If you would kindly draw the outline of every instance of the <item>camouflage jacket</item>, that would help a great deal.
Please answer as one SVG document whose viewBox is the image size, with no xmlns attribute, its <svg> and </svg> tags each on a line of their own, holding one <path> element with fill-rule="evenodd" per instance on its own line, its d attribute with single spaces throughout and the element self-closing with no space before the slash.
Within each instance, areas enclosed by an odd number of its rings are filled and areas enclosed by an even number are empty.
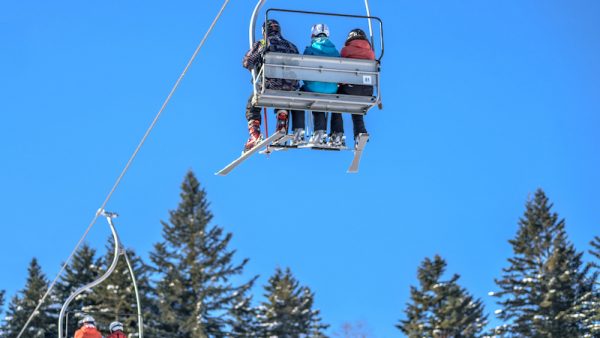
<svg viewBox="0 0 600 338">
<path fill-rule="evenodd" d="M 292 43 L 286 40 L 279 34 L 273 33 L 267 37 L 268 45 L 264 39 L 256 42 L 252 47 L 245 55 L 242 63 L 243 67 L 249 70 L 258 69 L 262 66 L 264 51 L 295 54 L 299 54 L 297 47 Z M 299 85 L 298 81 L 274 78 L 266 78 L 265 85 L 265 89 L 271 89 L 292 91 L 298 89 Z"/>
</svg>

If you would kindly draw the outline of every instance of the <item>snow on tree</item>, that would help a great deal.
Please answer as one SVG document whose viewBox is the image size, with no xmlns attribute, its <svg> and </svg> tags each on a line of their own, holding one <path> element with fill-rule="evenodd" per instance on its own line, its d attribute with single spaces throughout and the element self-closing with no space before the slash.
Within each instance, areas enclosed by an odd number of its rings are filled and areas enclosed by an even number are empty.
<svg viewBox="0 0 600 338">
<path fill-rule="evenodd" d="M 284 271 L 277 267 L 274 275 L 269 279 L 268 284 L 264 286 L 266 300 L 258 309 L 260 326 L 261 328 L 260 337 L 295 338 L 305 337 L 308 338 L 322 338 L 326 337 L 323 331 L 329 326 L 322 323 L 319 310 L 313 309 L 314 295 L 308 287 L 300 286 L 299 282 L 292 274 L 289 268 Z"/>
<path fill-rule="evenodd" d="M 28 269 L 28 275 L 25 288 L 12 298 L 10 302 L 4 327 L 3 326 L 4 337 L 9 338 L 17 337 L 29 317 L 33 312 L 48 287 L 48 282 L 39 265 L 37 259 L 33 258 Z M 57 316 L 51 314 L 49 302 L 47 298 L 29 324 L 23 336 L 30 338 L 48 338 L 55 337 L 57 333 Z"/>
<path fill-rule="evenodd" d="M 594 288 L 583 296 L 579 304 L 577 304 L 572 312 L 572 316 L 577 316 L 582 319 L 586 331 L 584 337 L 600 337 L 600 285 L 599 278 L 600 271 L 597 270 L 600 268 L 600 237 L 596 236 L 590 243 L 592 248 L 589 252 L 595 260 L 589 263 L 590 266 L 594 268 L 594 272 L 592 273 L 590 278 L 594 281 Z"/>
<path fill-rule="evenodd" d="M 521 337 L 537 337 L 556 338 L 583 337 L 586 331 L 581 317 L 576 310 L 586 295 L 592 291 L 592 280 L 588 276 L 589 268 L 582 263 L 582 253 L 576 251 L 567 238 L 564 220 L 558 218 L 557 214 L 551 211 L 552 206 L 542 189 L 536 191 L 534 198 L 526 202 L 526 210 L 520 221 L 516 237 L 508 242 L 513 246 L 514 256 L 508 259 L 509 266 L 503 269 L 503 276 L 495 281 L 501 290 L 493 294 L 500 299 L 496 302 L 502 307 L 496 313 L 498 318 L 506 323 L 502 326 L 497 328 L 495 333 Z"/>
<path fill-rule="evenodd" d="M 230 332 L 231 337 L 249 338 L 260 337 L 260 331 L 258 319 L 258 309 L 252 306 L 252 296 L 248 296 L 243 293 L 239 293 L 235 298 L 235 305 L 230 310 L 230 315 L 233 317 L 231 333 Z"/>
<path fill-rule="evenodd" d="M 487 318 L 483 313 L 483 305 L 481 299 L 474 299 L 465 288 L 458 286 L 457 281 L 460 277 L 457 273 L 448 280 L 441 280 L 447 266 L 446 260 L 437 255 L 432 259 L 426 258 L 418 269 L 419 287 L 411 286 L 411 300 L 405 309 L 406 319 L 402 320 L 396 326 L 409 337 L 420 338 L 424 337 L 439 338 L 456 338 L 479 337 L 487 322 Z"/>
<path fill-rule="evenodd" d="M 224 232 L 223 228 L 210 224 L 213 216 L 209 209 L 206 193 L 201 187 L 191 170 L 186 176 L 182 185 L 181 199 L 177 209 L 170 212 L 169 222 L 163 222 L 163 241 L 155 244 L 151 257 L 156 273 L 155 291 L 159 302 L 158 307 L 161 323 L 162 337 L 226 337 L 234 320 L 229 312 L 236 304 L 238 295 L 246 292 L 252 285 L 254 279 L 244 283 L 234 283 L 233 279 L 242 273 L 248 259 L 244 259 L 239 263 L 233 263 L 235 251 L 228 248 L 233 234 Z"/>
</svg>

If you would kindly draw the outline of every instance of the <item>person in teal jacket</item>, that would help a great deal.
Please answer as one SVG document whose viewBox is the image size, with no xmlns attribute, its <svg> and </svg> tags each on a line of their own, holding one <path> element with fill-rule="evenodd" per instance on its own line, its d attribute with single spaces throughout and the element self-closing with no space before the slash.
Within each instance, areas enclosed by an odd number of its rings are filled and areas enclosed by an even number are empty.
<svg viewBox="0 0 600 338">
<path fill-rule="evenodd" d="M 340 53 L 329 38 L 330 34 L 329 27 L 325 24 L 314 24 L 311 29 L 311 44 L 305 48 L 304 54 L 309 55 L 339 57 Z M 321 146 L 327 143 L 326 136 L 326 122 L 325 112 L 313 112 L 314 128 L 314 133 L 309 142 L 310 146 Z M 305 91 L 330 94 L 337 94 L 338 87 L 338 83 L 311 81 L 305 81 L 301 90 Z"/>
</svg>

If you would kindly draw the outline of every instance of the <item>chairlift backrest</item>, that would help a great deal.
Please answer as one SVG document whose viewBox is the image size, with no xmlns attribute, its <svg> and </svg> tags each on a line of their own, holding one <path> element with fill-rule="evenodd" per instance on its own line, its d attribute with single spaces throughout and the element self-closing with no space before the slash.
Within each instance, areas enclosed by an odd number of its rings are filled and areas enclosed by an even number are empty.
<svg viewBox="0 0 600 338">
<path fill-rule="evenodd" d="M 289 54 L 269 52 L 265 54 L 263 70 L 266 78 L 279 78 L 293 80 L 319 81 L 360 85 L 375 85 L 378 83 L 379 69 L 379 64 L 377 61 L 334 57 Z"/>
</svg>

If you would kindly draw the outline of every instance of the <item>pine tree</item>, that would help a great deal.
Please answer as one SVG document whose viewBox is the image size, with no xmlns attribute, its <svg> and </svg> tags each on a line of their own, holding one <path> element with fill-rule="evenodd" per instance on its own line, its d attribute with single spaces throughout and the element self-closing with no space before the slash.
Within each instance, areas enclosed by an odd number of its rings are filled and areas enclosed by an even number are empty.
<svg viewBox="0 0 600 338">
<path fill-rule="evenodd" d="M 85 242 L 77 251 L 61 277 L 60 281 L 57 283 L 51 298 L 58 303 L 62 304 L 77 289 L 97 279 L 100 274 L 100 259 L 96 258 L 96 250 L 92 248 Z M 65 328 L 65 332 L 70 334 L 75 332 L 78 327 L 78 320 L 90 311 L 92 306 L 96 305 L 90 297 L 89 293 L 83 293 L 74 299 L 70 304 L 67 310 L 68 320 L 64 320 L 69 325 Z M 58 316 L 60 307 L 55 310 L 55 315 Z"/>
<path fill-rule="evenodd" d="M 164 241 L 155 244 L 151 257 L 158 277 L 155 289 L 159 302 L 158 307 L 162 325 L 163 337 L 225 337 L 231 329 L 233 320 L 229 314 L 239 294 L 246 292 L 252 285 L 254 278 L 248 282 L 235 285 L 232 279 L 242 273 L 248 259 L 244 259 L 240 264 L 232 262 L 235 251 L 227 248 L 233 236 L 216 225 L 210 225 L 213 216 L 209 209 L 206 193 L 202 188 L 192 172 L 188 172 L 182 185 L 181 200 L 176 210 L 170 212 L 170 223 L 162 222 Z"/>
<path fill-rule="evenodd" d="M 592 249 L 588 252 L 596 259 L 589 264 L 589 265 L 595 269 L 590 278 L 594 281 L 594 288 L 588 293 L 583 296 L 580 303 L 575 308 L 572 315 L 576 316 L 581 315 L 583 319 L 584 326 L 587 331 L 585 337 L 600 337 L 600 283 L 598 278 L 600 273 L 598 270 L 600 267 L 600 237 L 596 236 L 590 243 Z"/>
<path fill-rule="evenodd" d="M 7 338 L 12 338 L 18 335 L 33 312 L 48 287 L 48 282 L 42 271 L 40 266 L 34 257 L 29 265 L 27 281 L 24 289 L 19 292 L 19 294 L 13 297 L 9 305 L 6 320 L 6 325 L 3 330 Z M 48 301 L 45 301 L 40 308 L 29 324 L 25 332 L 24 337 L 37 338 L 47 338 L 56 337 L 57 331 L 57 317 L 49 313 L 50 305 Z"/>
<path fill-rule="evenodd" d="M 595 259 L 595 261 L 591 263 L 596 269 L 600 268 L 600 238 L 599 236 L 595 236 L 593 240 L 589 243 L 592 247 L 593 248 L 589 250 L 589 252 Z"/>
<path fill-rule="evenodd" d="M 0 318 L 2 318 L 1 316 L 4 310 L 4 302 L 5 290 L 0 290 Z M 3 327 L 6 325 L 3 322 L 3 320 L 0 320 L 0 337 L 5 337 L 5 335 L 3 331 Z"/>
<path fill-rule="evenodd" d="M 241 293 L 236 296 L 235 305 L 231 308 L 230 313 L 233 319 L 231 334 L 232 337 L 249 338 L 259 337 L 260 335 L 259 323 L 257 318 L 258 310 L 252 306 L 252 296 L 248 296 L 243 293 Z"/>
<path fill-rule="evenodd" d="M 457 281 L 460 277 L 457 273 L 445 282 L 441 280 L 447 266 L 446 260 L 437 255 L 432 259 L 426 258 L 418 269 L 419 287 L 411 286 L 411 303 L 407 304 L 405 311 L 407 318 L 396 325 L 399 329 L 409 337 L 462 338 L 480 336 L 483 329 L 487 322 L 487 318 L 483 313 L 483 305 L 481 299 L 475 299 L 463 288 L 458 285 Z"/>
<path fill-rule="evenodd" d="M 264 288 L 266 292 L 265 296 L 267 299 L 259 308 L 259 318 L 261 330 L 260 337 L 294 338 L 305 337 L 326 337 L 323 331 L 327 329 L 328 325 L 323 324 L 319 315 L 319 310 L 313 309 L 314 295 L 308 287 L 303 287 L 299 285 L 299 281 L 293 276 L 289 267 L 284 271 L 277 267 L 275 274 L 270 278 L 268 283 Z"/>
<path fill-rule="evenodd" d="M 506 323 L 497 329 L 497 333 L 505 333 L 517 337 L 567 338 L 585 336 L 585 330 L 581 316 L 575 310 L 586 294 L 592 290 L 592 283 L 588 275 L 589 268 L 582 265 L 582 253 L 577 252 L 572 244 L 568 241 L 565 229 L 565 221 L 559 219 L 557 214 L 551 211 L 552 205 L 542 190 L 537 190 L 534 199 L 526 202 L 526 210 L 519 222 L 519 228 L 515 239 L 509 241 L 513 248 L 514 256 L 509 259 L 509 266 L 503 269 L 503 276 L 495 281 L 501 290 L 493 295 L 499 298 L 498 304 L 503 308 L 496 311 L 499 318 Z"/>
<path fill-rule="evenodd" d="M 120 254 L 116 267 L 110 276 L 101 284 L 95 287 L 90 296 L 93 305 L 87 306 L 86 311 L 94 316 L 100 329 L 108 331 L 109 322 L 118 321 L 122 323 L 128 333 L 138 332 L 137 306 L 134 285 L 124 256 Z M 149 267 L 129 248 L 127 254 L 133 270 L 140 299 L 144 323 L 146 328 L 145 332 L 148 336 L 153 334 L 152 328 L 156 325 L 156 308 L 152 298 L 149 277 Z M 106 246 L 106 254 L 101 262 L 102 270 L 106 271 L 113 262 L 114 254 L 114 239 L 110 237 Z"/>
<path fill-rule="evenodd" d="M 600 237 L 596 236 L 591 243 L 592 248 L 590 252 L 596 259 L 592 265 L 596 268 L 595 275 L 595 282 L 594 286 L 593 295 L 589 304 L 590 312 L 588 316 L 588 328 L 593 337 L 600 337 L 600 281 L 598 277 L 600 273 Z"/>
</svg>

